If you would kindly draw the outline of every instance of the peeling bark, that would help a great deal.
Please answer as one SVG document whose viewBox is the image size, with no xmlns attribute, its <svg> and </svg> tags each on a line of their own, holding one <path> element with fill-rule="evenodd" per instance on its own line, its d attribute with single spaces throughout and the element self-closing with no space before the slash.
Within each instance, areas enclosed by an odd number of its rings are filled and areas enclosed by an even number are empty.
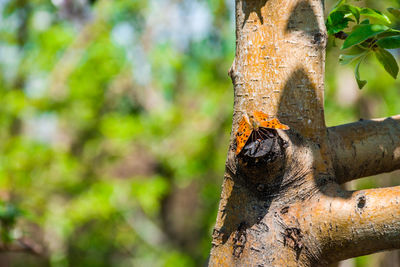
<svg viewBox="0 0 400 267">
<path fill-rule="evenodd" d="M 326 38 L 323 14 L 323 2 L 319 0 L 236 0 L 236 57 L 229 72 L 234 86 L 234 107 L 231 143 L 226 162 L 226 169 L 217 219 L 213 234 L 212 248 L 209 262 L 209 266 L 323 266 L 342 259 L 400 246 L 398 235 L 400 231 L 400 214 L 396 211 L 398 189 L 369 190 L 357 192 L 343 191 L 338 184 L 363 176 L 399 168 L 400 154 L 399 122 L 397 117 L 379 122 L 363 122 L 326 129 L 323 109 L 325 52 Z M 238 123 L 244 114 L 252 114 L 254 110 L 261 111 L 289 126 L 289 131 L 273 130 L 267 140 L 257 140 L 257 144 L 247 144 L 239 155 L 235 155 L 235 134 L 238 128 Z M 379 147 L 373 147 L 374 139 L 379 143 Z M 385 222 L 390 226 L 386 230 Z"/>
</svg>

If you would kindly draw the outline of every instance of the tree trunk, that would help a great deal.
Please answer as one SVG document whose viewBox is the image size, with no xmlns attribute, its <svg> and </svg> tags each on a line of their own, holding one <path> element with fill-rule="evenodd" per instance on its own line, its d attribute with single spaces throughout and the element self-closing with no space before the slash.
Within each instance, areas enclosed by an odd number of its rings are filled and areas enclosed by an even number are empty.
<svg viewBox="0 0 400 267">
<path fill-rule="evenodd" d="M 212 248 L 209 262 L 209 266 L 323 266 L 343 259 L 371 253 L 381 250 L 400 247 L 400 206 L 400 187 L 349 192 L 341 189 L 340 184 L 357 178 L 400 168 L 400 116 L 383 120 L 365 121 L 330 128 L 326 128 L 324 118 L 324 74 L 326 35 L 323 12 L 323 2 L 319 0 L 236 0 L 236 56 L 230 72 L 234 87 L 234 108 L 232 134 L 216 225 L 213 234 Z M 271 135 L 264 141 L 269 147 L 256 146 L 257 157 L 252 153 L 236 153 L 235 135 L 243 115 L 251 115 L 254 111 L 261 111 L 290 126 L 290 131 L 271 130 Z"/>
</svg>

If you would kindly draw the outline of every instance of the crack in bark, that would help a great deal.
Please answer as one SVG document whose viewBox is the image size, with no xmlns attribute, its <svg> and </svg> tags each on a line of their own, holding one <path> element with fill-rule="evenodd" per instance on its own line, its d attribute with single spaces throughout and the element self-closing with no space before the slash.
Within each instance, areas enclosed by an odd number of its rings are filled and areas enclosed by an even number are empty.
<svg viewBox="0 0 400 267">
<path fill-rule="evenodd" d="M 237 231 L 235 233 L 233 240 L 233 256 L 236 256 L 234 257 L 239 258 L 242 254 L 247 241 L 247 235 L 246 231 L 247 227 L 248 227 L 246 222 L 241 222 L 238 227 Z"/>
</svg>

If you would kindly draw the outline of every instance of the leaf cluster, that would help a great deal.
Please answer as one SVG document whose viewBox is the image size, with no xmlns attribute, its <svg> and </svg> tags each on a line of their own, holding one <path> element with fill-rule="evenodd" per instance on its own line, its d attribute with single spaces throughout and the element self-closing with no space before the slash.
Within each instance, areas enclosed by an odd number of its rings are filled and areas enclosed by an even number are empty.
<svg viewBox="0 0 400 267">
<path fill-rule="evenodd" d="M 361 79 L 359 69 L 361 64 L 369 54 L 374 54 L 378 61 L 391 76 L 396 80 L 399 70 L 399 68 L 395 58 L 388 49 L 395 49 L 400 48 L 400 31 L 393 27 L 391 19 L 385 14 L 378 10 L 367 7 L 363 8 L 350 4 L 345 0 L 339 0 L 336 4 L 333 9 L 329 14 L 326 21 L 326 25 L 328 34 L 338 39 L 345 40 L 340 48 L 346 52 L 340 55 L 339 60 L 342 65 L 348 64 L 352 62 L 356 62 L 355 69 L 355 76 L 359 89 L 363 88 L 368 81 Z M 386 10 L 395 17 L 400 17 L 400 9 L 390 7 Z"/>
</svg>

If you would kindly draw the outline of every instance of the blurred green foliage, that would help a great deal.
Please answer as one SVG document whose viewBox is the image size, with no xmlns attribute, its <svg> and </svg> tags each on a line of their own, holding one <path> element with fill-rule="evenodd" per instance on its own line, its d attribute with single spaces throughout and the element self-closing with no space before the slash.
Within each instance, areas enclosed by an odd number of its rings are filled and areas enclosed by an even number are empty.
<svg viewBox="0 0 400 267">
<path fill-rule="evenodd" d="M 44 247 L 38 261 L 12 253 L 6 256 L 13 266 L 202 266 L 206 261 L 211 245 L 211 235 L 216 216 L 230 132 L 233 101 L 232 86 L 227 73 L 234 57 L 234 15 L 233 0 L 142 1 L 126 0 L 109 1 L 9 0 L 0 2 L 0 126 L 0 215 L 3 243 L 26 238 Z M 338 51 L 329 47 L 327 67 L 326 113 L 328 126 L 366 118 L 400 114 L 398 84 L 372 59 L 363 66 L 363 74 L 370 81 L 362 92 L 358 92 L 351 69 L 338 65 Z M 357 93 L 350 101 L 343 101 L 343 95 Z M 388 1 L 374 2 L 370 5 L 384 5 Z"/>
</svg>

